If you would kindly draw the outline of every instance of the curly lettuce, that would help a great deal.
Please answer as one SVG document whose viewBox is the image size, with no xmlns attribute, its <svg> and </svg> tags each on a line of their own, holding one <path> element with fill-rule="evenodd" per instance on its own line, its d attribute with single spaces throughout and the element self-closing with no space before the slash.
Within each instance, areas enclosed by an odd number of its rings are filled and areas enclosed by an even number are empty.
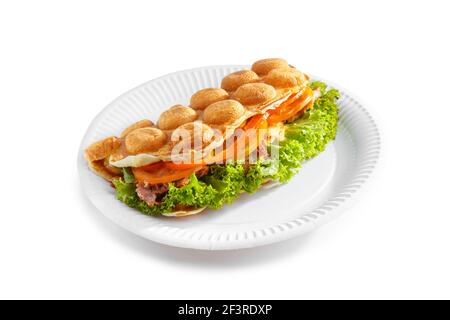
<svg viewBox="0 0 450 320">
<path fill-rule="evenodd" d="M 328 142 L 334 139 L 336 135 L 338 116 L 338 106 L 336 102 L 339 97 L 339 91 L 329 88 L 323 82 L 311 82 L 310 87 L 314 90 L 320 90 L 320 96 L 315 102 L 313 108 L 306 111 L 302 117 L 290 123 L 285 125 L 285 139 L 277 145 L 270 145 L 269 152 L 278 152 L 278 157 L 273 157 L 249 166 L 239 162 L 222 165 L 210 165 L 208 174 L 198 179 L 194 173 L 190 178 L 190 182 L 185 186 L 177 187 L 173 184 L 169 184 L 169 189 L 159 205 L 150 207 L 138 197 L 131 170 L 124 170 L 124 178 L 113 181 L 118 199 L 127 205 L 138 210 L 147 215 L 159 215 L 166 212 L 170 212 L 177 207 L 187 207 L 196 208 L 207 207 L 216 209 L 233 202 L 242 192 L 252 193 L 256 191 L 268 180 L 274 180 L 284 183 L 290 180 L 299 170 L 303 162 L 317 155 L 324 150 Z"/>
<path fill-rule="evenodd" d="M 201 181 L 199 181 L 194 173 L 190 178 L 190 182 L 186 185 L 182 187 L 176 187 L 172 184 L 169 184 L 169 189 L 161 204 L 149 207 L 147 203 L 139 198 L 136 192 L 136 187 L 134 183 L 128 183 L 123 179 L 115 179 L 113 183 L 116 189 L 116 198 L 130 207 L 137 209 L 143 213 L 149 215 L 159 215 L 166 212 L 170 212 L 177 207 L 192 207 L 199 208 L 207 206 L 212 207 L 219 207 L 219 205 L 214 205 L 216 200 L 217 192 L 212 186 L 208 185 Z"/>
<path fill-rule="evenodd" d="M 315 102 L 313 108 L 306 111 L 303 116 L 291 123 L 285 125 L 285 140 L 281 141 L 279 147 L 279 151 L 278 171 L 273 178 L 277 179 L 281 182 L 286 182 L 292 178 L 298 171 L 304 161 L 316 156 L 324 150 L 328 142 L 334 139 L 336 135 L 338 119 L 338 106 L 336 102 L 340 95 L 338 90 L 332 89 L 328 89 L 324 83 L 318 82 L 311 82 L 310 87 L 314 90 L 319 88 L 321 95 Z"/>
</svg>

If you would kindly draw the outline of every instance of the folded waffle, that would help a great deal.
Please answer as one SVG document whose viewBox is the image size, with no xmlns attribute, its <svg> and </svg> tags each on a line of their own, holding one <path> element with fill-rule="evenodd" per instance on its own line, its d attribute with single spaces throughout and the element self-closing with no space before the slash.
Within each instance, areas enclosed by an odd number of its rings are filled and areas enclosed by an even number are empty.
<svg viewBox="0 0 450 320">
<path fill-rule="evenodd" d="M 290 115 L 291 119 L 308 107 L 312 106 L 314 97 L 307 85 L 309 77 L 290 65 L 282 58 L 260 60 L 254 63 L 250 70 L 243 70 L 232 73 L 223 78 L 220 88 L 205 88 L 192 95 L 189 106 L 175 105 L 163 112 L 155 123 L 147 119 L 142 120 L 124 129 L 120 135 L 96 142 L 85 149 L 85 157 L 91 169 L 109 182 L 122 176 L 122 168 L 134 168 L 132 172 L 140 174 L 139 168 L 145 168 L 161 162 L 182 161 L 187 154 L 203 163 L 212 164 L 223 159 L 222 155 L 218 156 L 214 150 L 218 146 L 222 146 L 227 140 L 232 138 L 233 132 L 260 117 L 268 120 L 268 127 L 282 129 L 287 117 L 277 118 L 277 108 L 287 104 L 291 105 L 301 100 L 305 101 L 300 109 Z M 197 135 L 201 135 L 201 144 L 185 146 L 182 153 L 174 153 L 174 148 L 178 148 L 181 134 L 189 134 L 194 142 Z M 186 215 L 199 212 L 202 208 L 184 208 L 167 214 L 170 215 Z M 150 180 L 145 183 L 151 184 L 156 181 Z"/>
</svg>

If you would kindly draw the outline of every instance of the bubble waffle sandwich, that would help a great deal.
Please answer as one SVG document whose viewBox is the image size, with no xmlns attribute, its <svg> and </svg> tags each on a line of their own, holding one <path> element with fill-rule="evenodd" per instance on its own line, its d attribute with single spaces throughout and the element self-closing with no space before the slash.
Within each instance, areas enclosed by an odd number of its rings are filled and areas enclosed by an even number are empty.
<svg viewBox="0 0 450 320">
<path fill-rule="evenodd" d="M 241 192 L 253 193 L 266 183 L 285 183 L 297 172 L 303 162 L 323 151 L 327 143 L 336 136 L 338 107 L 336 103 L 339 93 L 320 82 L 310 81 L 309 77 L 280 58 L 259 60 L 248 70 L 237 71 L 224 77 L 219 88 L 205 88 L 191 95 L 189 106 L 175 105 L 164 111 L 156 122 L 146 119 L 137 122 L 124 129 L 118 136 L 107 137 L 86 147 L 85 157 L 91 170 L 111 182 L 120 201 L 149 215 L 182 216 L 195 214 L 207 208 L 216 209 L 235 200 Z"/>
</svg>

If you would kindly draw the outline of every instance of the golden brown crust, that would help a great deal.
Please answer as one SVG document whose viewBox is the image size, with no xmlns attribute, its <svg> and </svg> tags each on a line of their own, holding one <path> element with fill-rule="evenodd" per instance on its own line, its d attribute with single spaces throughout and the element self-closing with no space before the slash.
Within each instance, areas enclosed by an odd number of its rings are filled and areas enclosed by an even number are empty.
<svg viewBox="0 0 450 320">
<path fill-rule="evenodd" d="M 107 171 L 114 175 L 120 175 L 122 174 L 122 170 L 119 168 L 112 166 L 110 162 L 110 157 L 108 157 L 103 160 L 103 165 Z"/>
<path fill-rule="evenodd" d="M 99 161 L 89 161 L 88 164 L 91 169 L 92 170 L 98 175 L 107 180 L 110 181 L 121 176 L 121 174 L 119 173 L 112 172 L 110 169 L 105 166 L 103 161 L 101 160 L 97 160 Z"/>
<path fill-rule="evenodd" d="M 258 74 L 260 76 L 266 75 L 267 74 L 272 70 L 278 68 L 284 68 L 289 67 L 289 66 L 286 60 L 279 58 L 270 58 L 268 59 L 264 59 L 256 61 L 252 66 L 252 70 Z"/>
<path fill-rule="evenodd" d="M 150 127 L 145 128 L 141 128 L 133 131 L 125 137 L 125 144 L 127 152 L 133 155 L 134 154 L 149 152 L 157 150 L 162 147 L 165 143 L 167 139 L 166 135 L 161 129 Z"/>
<path fill-rule="evenodd" d="M 191 108 L 203 110 L 204 109 L 211 104 L 218 101 L 225 100 L 229 98 L 227 91 L 219 88 L 207 88 L 197 92 L 191 97 L 190 104 Z"/>
<path fill-rule="evenodd" d="M 171 141 L 176 142 L 184 139 L 188 139 L 190 146 L 195 147 L 200 146 L 202 147 L 209 144 L 213 140 L 214 136 L 214 130 L 207 125 L 201 122 L 192 122 L 183 125 L 174 130 L 171 137 Z"/>
<path fill-rule="evenodd" d="M 243 106 L 238 101 L 232 100 L 224 100 L 212 104 L 206 108 L 203 115 L 203 119 L 207 124 L 216 125 L 225 125 L 230 124 L 237 120 L 244 114 L 245 110 Z"/>
<path fill-rule="evenodd" d="M 110 137 L 94 143 L 89 146 L 85 149 L 84 155 L 86 160 L 90 162 L 104 159 L 110 155 L 115 150 L 120 147 L 120 140 L 115 137 Z"/>
<path fill-rule="evenodd" d="M 258 81 L 259 79 L 258 75 L 253 71 L 249 70 L 242 70 L 229 74 L 228 76 L 224 77 L 221 83 L 221 87 L 226 90 L 229 91 L 233 91 L 237 89 L 239 87 L 244 84 L 251 83 Z"/>
<path fill-rule="evenodd" d="M 121 138 L 125 138 L 128 134 L 137 129 L 148 127 L 153 127 L 154 125 L 155 124 L 151 121 L 147 119 L 145 119 L 137 122 L 126 128 L 121 134 Z"/>
<path fill-rule="evenodd" d="M 197 214 L 201 212 L 207 208 L 205 207 L 201 208 L 194 209 L 176 210 L 175 208 L 175 211 L 166 213 L 162 213 L 162 215 L 169 217 L 181 217 L 193 215 Z"/>
<path fill-rule="evenodd" d="M 248 84 L 245 84 L 239 87 L 236 91 L 233 96 L 235 98 L 240 102 L 245 105 L 253 105 L 263 103 L 271 100 L 276 97 L 277 93 L 275 89 L 270 85 L 263 83 L 252 83 Z"/>
<path fill-rule="evenodd" d="M 171 130 L 176 128 L 181 125 L 186 123 L 191 122 L 197 119 L 197 113 L 191 108 L 185 106 L 179 105 L 175 105 L 161 114 L 158 123 L 158 127 L 163 130 Z"/>
<path fill-rule="evenodd" d="M 290 68 L 277 68 L 279 69 L 274 69 L 270 71 L 264 79 L 264 82 L 269 84 L 277 88 L 290 88 L 303 85 L 307 81 L 304 75 L 300 72 L 294 69 Z"/>
</svg>

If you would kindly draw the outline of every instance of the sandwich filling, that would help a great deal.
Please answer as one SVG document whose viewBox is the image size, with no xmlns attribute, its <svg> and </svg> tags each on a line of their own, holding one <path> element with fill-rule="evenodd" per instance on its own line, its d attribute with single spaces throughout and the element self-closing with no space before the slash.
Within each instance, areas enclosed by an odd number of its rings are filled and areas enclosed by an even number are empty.
<svg viewBox="0 0 450 320">
<path fill-rule="evenodd" d="M 271 180 L 284 183 L 291 179 L 299 170 L 302 163 L 323 151 L 327 143 L 335 138 L 338 118 L 338 107 L 336 103 L 340 93 L 320 82 L 313 82 L 301 93 L 293 94 L 288 100 L 263 115 L 256 115 L 246 121 L 244 128 L 263 128 L 269 125 L 282 124 L 284 135 L 275 145 L 266 139 L 252 151 L 257 155 L 256 163 L 249 164 L 247 159 L 234 159 L 223 164 L 209 163 L 184 163 L 178 164 L 166 161 L 160 161 L 151 165 L 138 168 L 123 168 L 123 177 L 112 180 L 116 190 L 117 198 L 129 206 L 135 208 L 148 215 L 163 215 L 178 211 L 184 213 L 197 209 L 206 207 L 216 209 L 232 202 L 243 192 L 252 193 Z M 277 152 L 278 157 L 271 157 L 271 153 Z"/>
</svg>

